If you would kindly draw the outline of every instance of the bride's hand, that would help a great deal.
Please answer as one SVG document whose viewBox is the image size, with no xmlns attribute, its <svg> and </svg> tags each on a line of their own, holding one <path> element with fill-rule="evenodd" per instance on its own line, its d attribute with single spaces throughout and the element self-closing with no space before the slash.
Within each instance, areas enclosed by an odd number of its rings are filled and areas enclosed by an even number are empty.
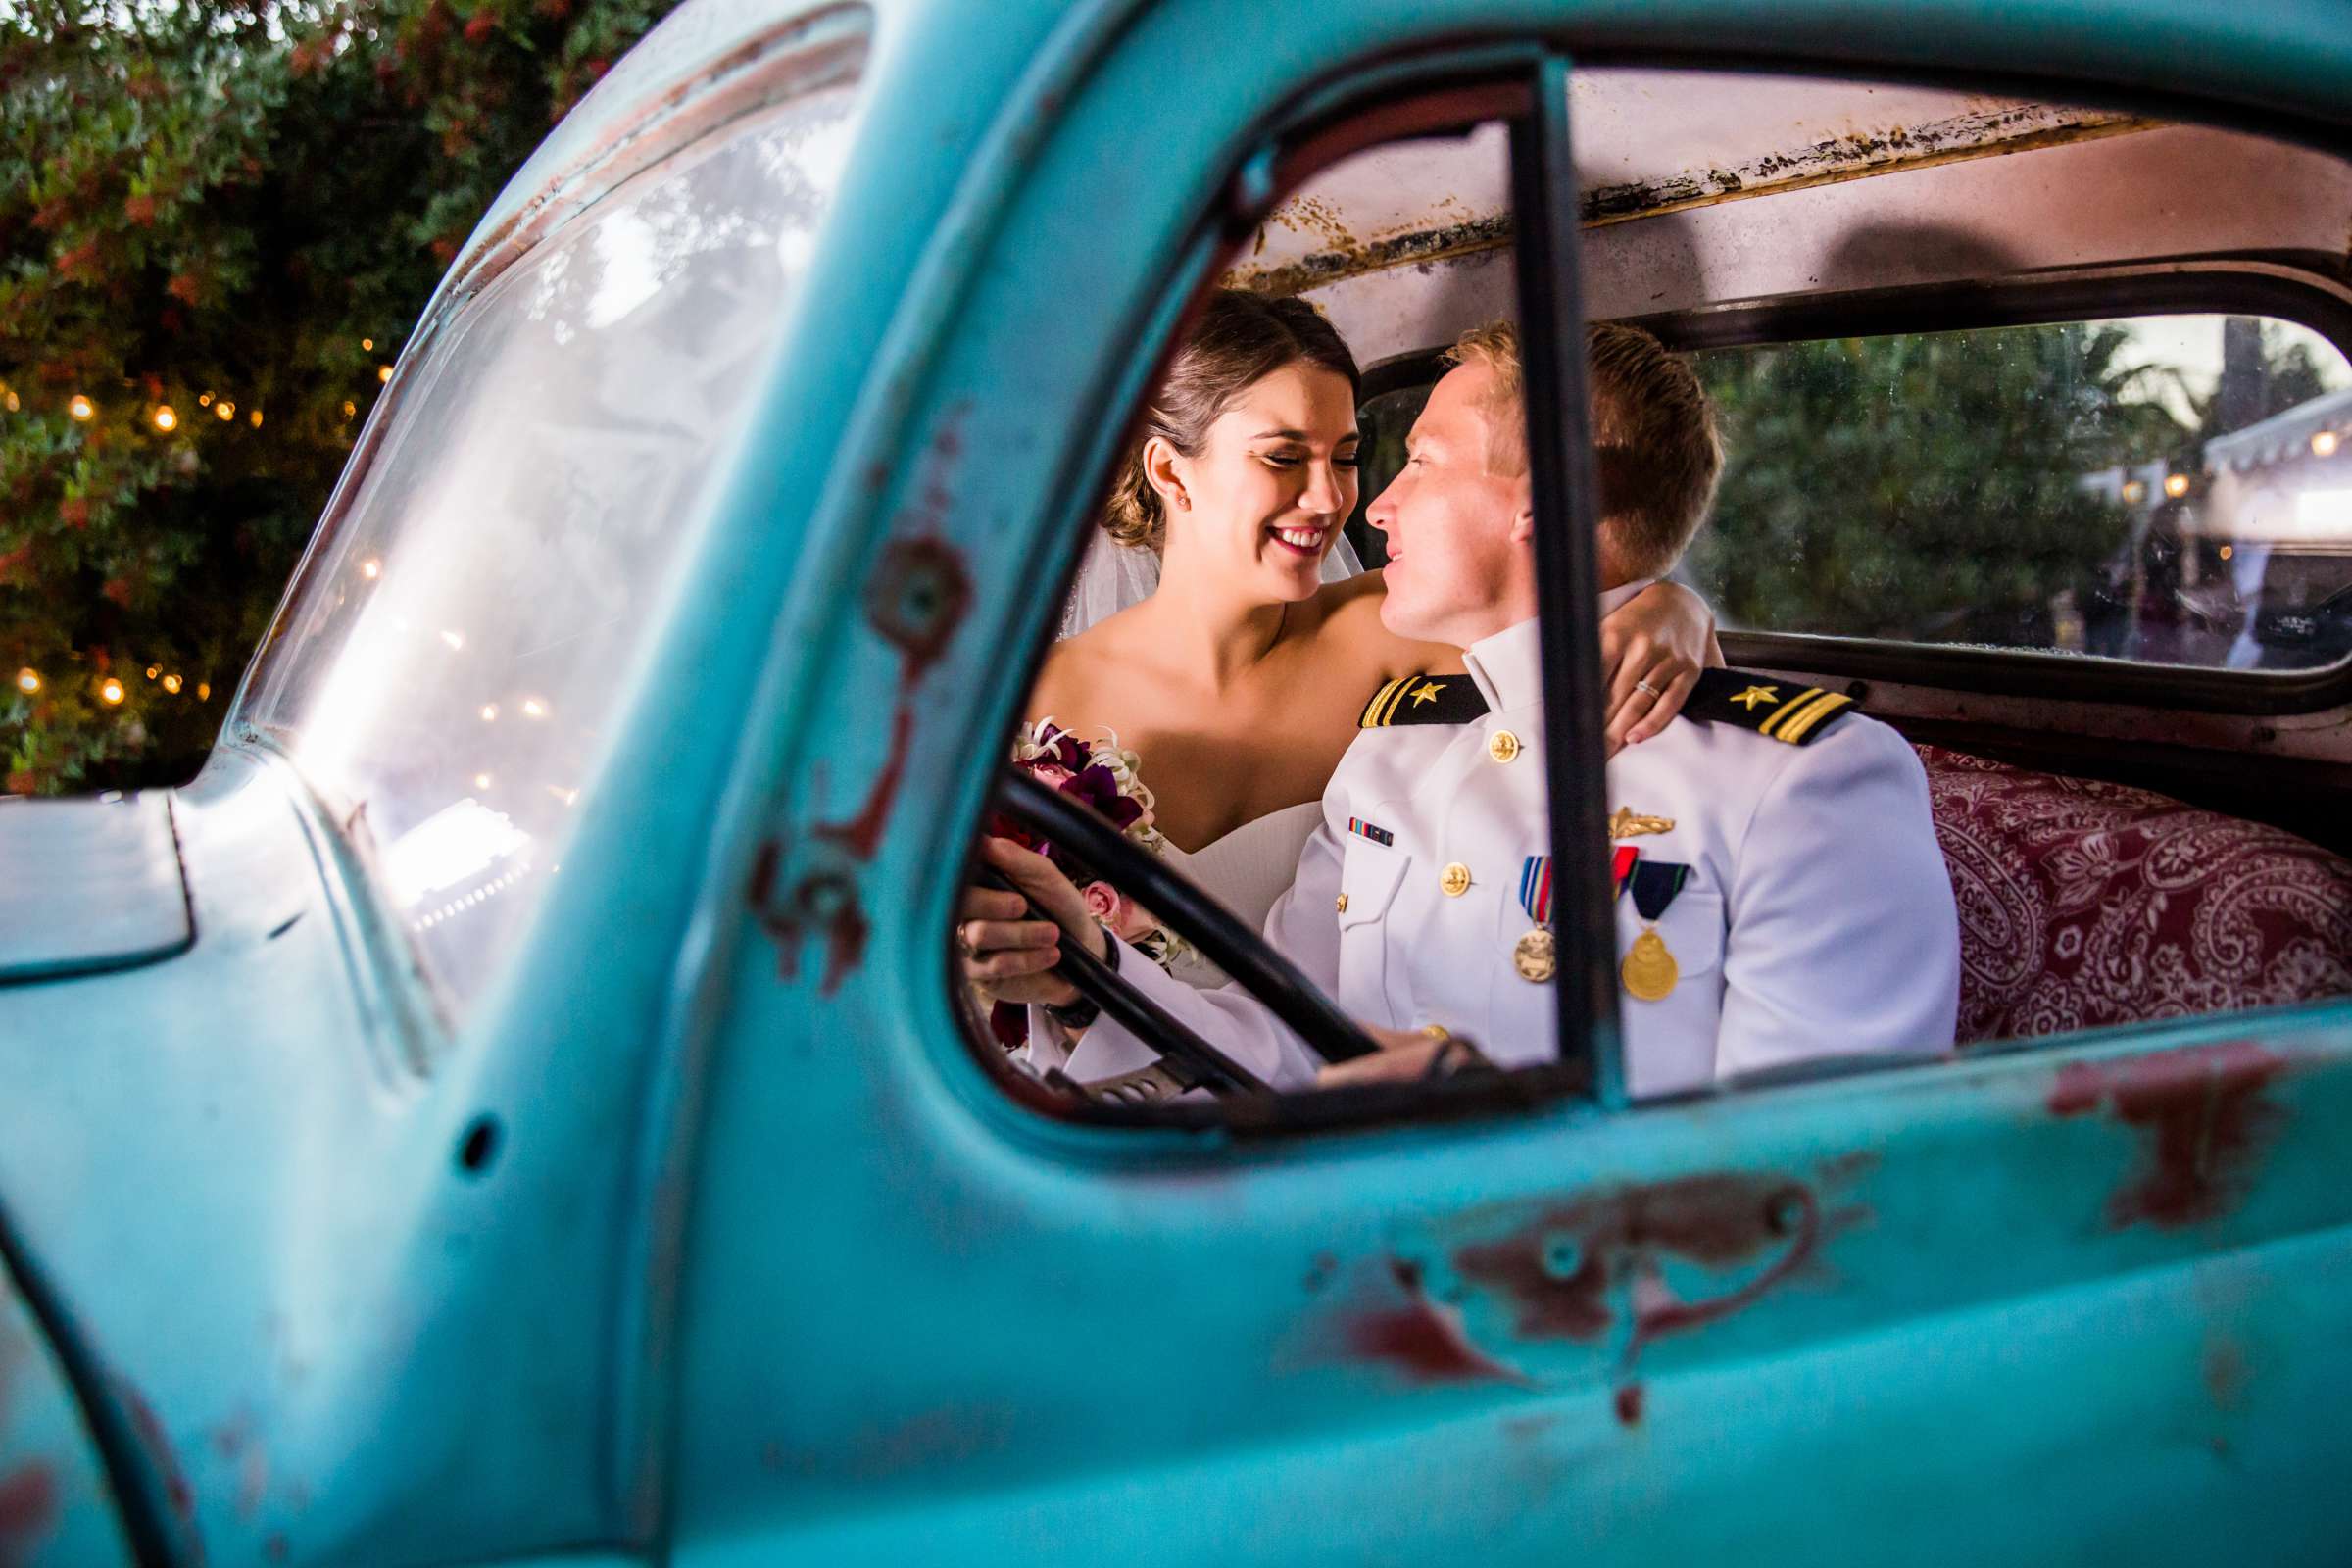
<svg viewBox="0 0 2352 1568">
<path fill-rule="evenodd" d="M 1702 597 L 1680 584 L 1662 579 L 1602 619 L 1600 634 L 1606 718 L 1604 756 L 1658 734 L 1682 709 L 1703 668 L 1725 663 L 1714 634 L 1714 616 Z"/>
<path fill-rule="evenodd" d="M 1439 1029 L 1400 1030 L 1361 1020 L 1360 1027 L 1381 1049 L 1372 1054 L 1326 1066 L 1318 1070 L 1316 1088 L 1331 1088 L 1381 1082 L 1411 1082 L 1442 1075 L 1485 1061 L 1472 1044 Z"/>
<path fill-rule="evenodd" d="M 1091 917 L 1077 889 L 1043 857 L 1002 838 L 984 839 L 981 859 L 1004 875 L 1019 891 L 975 886 L 966 890 L 956 933 L 965 978 L 990 1000 L 1021 1004 L 1068 1005 L 1079 994 L 1066 980 L 1051 972 L 1059 961 L 1066 932 L 1099 957 L 1104 955 L 1108 938 Z"/>
</svg>

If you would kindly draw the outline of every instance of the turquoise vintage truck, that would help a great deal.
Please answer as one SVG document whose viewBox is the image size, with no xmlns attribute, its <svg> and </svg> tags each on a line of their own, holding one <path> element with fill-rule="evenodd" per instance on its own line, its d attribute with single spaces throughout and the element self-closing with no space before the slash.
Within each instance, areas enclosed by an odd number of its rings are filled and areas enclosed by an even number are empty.
<svg viewBox="0 0 2352 1568">
<path fill-rule="evenodd" d="M 2333 1139 L 2352 1134 L 2352 671 L 2280 655 L 2261 627 L 2328 617 L 2352 528 L 2352 31 L 2333 3 L 2162 0 L 687 0 L 564 121 L 484 219 L 415 331 L 204 771 L 179 790 L 0 807 L 0 1563 L 1806 1562 L 2341 1562 L 2351 1550 L 2352 1204 Z M 1462 326 L 1516 313 L 1538 407 L 1577 409 L 1579 318 L 1636 319 L 1700 361 L 1732 422 L 1718 545 L 1695 564 L 1734 663 L 1865 699 L 1922 749 L 1963 924 L 1962 1048 L 1942 1059 L 1626 1103 L 1606 984 L 1562 983 L 1558 1070 L 1390 1092 L 1111 1104 L 1024 1074 L 975 1027 L 947 935 L 1008 733 L 1130 416 L 1200 290 L 1217 280 L 1313 299 L 1367 366 L 1362 417 L 1375 469 Z M 1558 862 L 1599 887 L 1589 550 L 1546 557 L 1556 640 Z M 1581 515 L 1591 484 L 1572 441 L 1538 457 L 1539 503 Z M 1214 930 L 1237 974 L 1285 990 L 1248 931 Z M 1563 924 L 1564 975 L 1592 974 L 1591 907 Z M 1928 437 L 1973 456 L 1918 502 Z M 1289 994 L 1311 1036 L 1347 1054 L 1351 1024 Z M 2008 521 L 1973 534 L 1940 526 L 1990 496 Z"/>
</svg>

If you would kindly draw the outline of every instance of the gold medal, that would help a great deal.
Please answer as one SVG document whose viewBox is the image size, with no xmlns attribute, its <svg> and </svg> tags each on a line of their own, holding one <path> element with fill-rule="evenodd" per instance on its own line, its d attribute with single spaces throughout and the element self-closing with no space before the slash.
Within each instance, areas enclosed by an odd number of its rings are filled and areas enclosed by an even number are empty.
<svg viewBox="0 0 2352 1568">
<path fill-rule="evenodd" d="M 1679 980 L 1679 964 L 1653 927 L 1638 935 L 1621 964 L 1621 975 L 1626 992 L 1638 1000 L 1648 1002 L 1660 1001 L 1672 994 Z"/>
<path fill-rule="evenodd" d="M 1555 945 L 1553 935 L 1549 930 L 1539 927 L 1529 931 L 1517 940 L 1513 956 L 1515 968 L 1521 977 L 1531 982 L 1540 984 L 1552 979 L 1556 971 Z"/>
</svg>

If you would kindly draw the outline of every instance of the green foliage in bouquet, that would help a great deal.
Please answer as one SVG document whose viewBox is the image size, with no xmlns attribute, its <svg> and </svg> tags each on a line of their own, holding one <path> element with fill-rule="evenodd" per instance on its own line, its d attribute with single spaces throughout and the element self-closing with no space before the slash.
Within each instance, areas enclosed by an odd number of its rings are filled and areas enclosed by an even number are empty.
<svg viewBox="0 0 2352 1568">
<path fill-rule="evenodd" d="M 7 793 L 58 793 L 178 781 L 198 763 L 404 337 L 478 215 L 551 126 L 673 0 L 23 0 L 0 11 L 0 775 Z"/>
</svg>

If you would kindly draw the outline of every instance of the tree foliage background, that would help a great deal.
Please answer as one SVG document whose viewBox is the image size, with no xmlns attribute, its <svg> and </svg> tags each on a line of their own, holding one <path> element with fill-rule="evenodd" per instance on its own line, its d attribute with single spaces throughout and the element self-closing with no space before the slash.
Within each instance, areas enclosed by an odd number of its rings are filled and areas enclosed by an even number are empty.
<svg viewBox="0 0 2352 1568">
<path fill-rule="evenodd" d="M 2217 320 L 2225 354 L 2220 381 L 2200 394 L 2173 368 L 2134 357 L 2132 332 L 2113 321 L 1826 340 L 1699 354 L 1696 368 L 1719 409 L 1728 464 L 1713 518 L 1690 553 L 1690 575 L 1730 625 L 1861 637 L 2051 647 L 2056 595 L 2131 574 L 2135 522 L 2128 510 L 2082 487 L 2084 474 L 2162 460 L 2192 475 L 2202 469 L 2201 444 L 2321 394 L 2327 382 L 2306 346 L 2255 318 Z"/>
<path fill-rule="evenodd" d="M 198 765 L 403 339 L 480 213 L 552 125 L 674 0 L 20 0 L 0 13 L 0 767 L 8 793 L 54 793 L 178 782 Z"/>
</svg>

